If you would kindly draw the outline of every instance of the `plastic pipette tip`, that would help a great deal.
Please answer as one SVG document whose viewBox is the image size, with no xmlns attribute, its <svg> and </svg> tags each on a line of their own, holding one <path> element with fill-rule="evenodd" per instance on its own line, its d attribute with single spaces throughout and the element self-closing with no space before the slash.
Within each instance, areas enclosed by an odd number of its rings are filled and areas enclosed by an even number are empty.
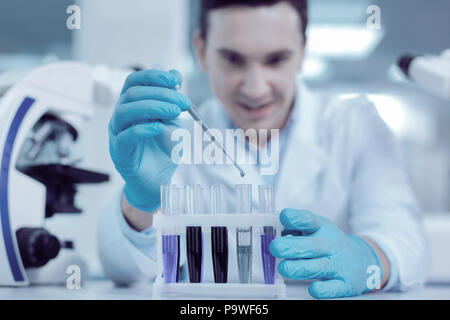
<svg viewBox="0 0 450 320">
<path fill-rule="evenodd" d="M 245 176 L 245 172 L 243 171 L 241 171 L 240 174 L 241 177 L 244 177 Z"/>
</svg>

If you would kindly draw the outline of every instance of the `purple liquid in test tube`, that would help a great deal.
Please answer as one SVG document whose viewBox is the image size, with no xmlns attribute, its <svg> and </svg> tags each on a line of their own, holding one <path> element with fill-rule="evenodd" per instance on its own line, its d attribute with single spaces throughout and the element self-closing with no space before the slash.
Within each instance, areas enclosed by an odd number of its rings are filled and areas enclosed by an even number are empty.
<svg viewBox="0 0 450 320">
<path fill-rule="evenodd" d="M 179 281 L 180 244 L 180 236 L 178 231 L 174 227 L 169 229 L 163 230 L 162 241 L 163 270 L 165 283 L 175 283 Z M 174 185 L 161 185 L 161 213 L 167 215 L 175 215 L 179 214 L 180 202 L 180 191 L 178 187 Z"/>
<path fill-rule="evenodd" d="M 269 248 L 270 248 L 270 244 L 275 237 L 275 230 L 271 227 L 264 227 L 264 231 L 261 235 L 261 252 L 263 267 L 264 276 L 264 280 L 266 284 L 275 284 L 276 272 L 275 267 L 276 263 L 276 259 L 271 254 Z"/>
<path fill-rule="evenodd" d="M 271 254 L 269 249 L 272 241 L 276 235 L 276 229 L 272 226 L 264 226 L 261 233 L 261 253 L 265 284 L 274 284 L 276 279 L 276 259 Z M 267 214 L 275 214 L 274 196 L 273 187 L 272 185 L 261 185 L 258 187 L 259 195 L 259 209 L 260 213 Z"/>
<path fill-rule="evenodd" d="M 163 259 L 164 277 L 165 283 L 173 283 L 178 282 L 179 278 L 179 250 L 180 236 L 175 234 L 166 234 L 162 236 L 162 251 Z"/>
</svg>

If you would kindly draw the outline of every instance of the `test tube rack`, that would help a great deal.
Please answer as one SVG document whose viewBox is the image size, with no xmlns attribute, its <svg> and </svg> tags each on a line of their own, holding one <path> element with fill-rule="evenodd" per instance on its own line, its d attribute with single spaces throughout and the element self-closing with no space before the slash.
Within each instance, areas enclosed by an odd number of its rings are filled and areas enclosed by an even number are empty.
<svg viewBox="0 0 450 320">
<path fill-rule="evenodd" d="M 157 275 L 153 287 L 153 297 L 159 299 L 175 297 L 190 298 L 225 298 L 260 299 L 286 299 L 286 286 L 282 277 L 277 273 L 275 284 L 253 283 L 246 284 L 233 282 L 223 283 L 208 282 L 194 283 L 186 282 L 168 283 L 164 283 L 163 274 L 162 241 L 163 230 L 175 228 L 184 228 L 190 226 L 201 226 L 203 230 L 210 230 L 211 227 L 220 226 L 227 227 L 228 231 L 235 234 L 236 228 L 244 226 L 252 226 L 254 230 L 261 229 L 266 226 L 272 226 L 276 228 L 276 236 L 280 236 L 280 231 L 282 227 L 279 221 L 279 215 L 273 214 L 202 214 L 178 215 L 164 215 L 159 212 L 153 216 L 153 226 L 156 230 L 157 234 Z"/>
</svg>

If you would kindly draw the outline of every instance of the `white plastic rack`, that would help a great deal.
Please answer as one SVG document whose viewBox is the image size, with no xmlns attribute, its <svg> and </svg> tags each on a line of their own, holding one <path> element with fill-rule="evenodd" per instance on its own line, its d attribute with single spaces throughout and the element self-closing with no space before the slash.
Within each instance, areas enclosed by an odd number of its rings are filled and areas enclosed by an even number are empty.
<svg viewBox="0 0 450 320">
<path fill-rule="evenodd" d="M 180 229 L 190 226 L 201 226 L 203 230 L 210 230 L 211 227 L 218 226 L 223 226 L 228 228 L 229 232 L 236 232 L 236 227 L 248 226 L 252 226 L 254 231 L 267 226 L 272 226 L 276 228 L 277 236 L 282 228 L 279 220 L 279 216 L 275 214 L 201 214 L 179 215 L 165 215 L 157 212 L 153 219 L 153 225 L 157 231 L 157 277 L 153 286 L 153 297 L 157 299 L 180 297 L 187 298 L 220 298 L 275 299 L 282 299 L 286 298 L 286 286 L 282 277 L 278 274 L 274 284 L 255 283 L 245 284 L 232 282 L 224 283 L 205 282 L 199 283 L 180 282 L 168 284 L 164 282 L 163 273 L 162 242 L 163 230 L 175 228 Z"/>
</svg>

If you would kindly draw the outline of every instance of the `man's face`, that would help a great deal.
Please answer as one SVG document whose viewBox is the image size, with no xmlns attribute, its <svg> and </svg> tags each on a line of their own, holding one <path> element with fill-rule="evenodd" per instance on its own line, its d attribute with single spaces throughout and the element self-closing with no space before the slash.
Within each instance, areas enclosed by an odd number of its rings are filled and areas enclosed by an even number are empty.
<svg viewBox="0 0 450 320">
<path fill-rule="evenodd" d="M 209 76 L 213 92 L 222 103 L 228 115 L 236 126 L 245 129 L 251 128 L 260 129 L 281 129 L 285 124 L 290 113 L 295 95 L 295 77 L 301 68 L 304 50 L 304 41 L 301 31 L 301 23 L 299 14 L 290 4 L 283 2 L 275 5 L 255 7 L 235 6 L 211 11 L 209 15 L 209 25 L 207 38 L 205 43 L 198 34 L 195 39 L 198 56 L 202 66 Z"/>
</svg>

